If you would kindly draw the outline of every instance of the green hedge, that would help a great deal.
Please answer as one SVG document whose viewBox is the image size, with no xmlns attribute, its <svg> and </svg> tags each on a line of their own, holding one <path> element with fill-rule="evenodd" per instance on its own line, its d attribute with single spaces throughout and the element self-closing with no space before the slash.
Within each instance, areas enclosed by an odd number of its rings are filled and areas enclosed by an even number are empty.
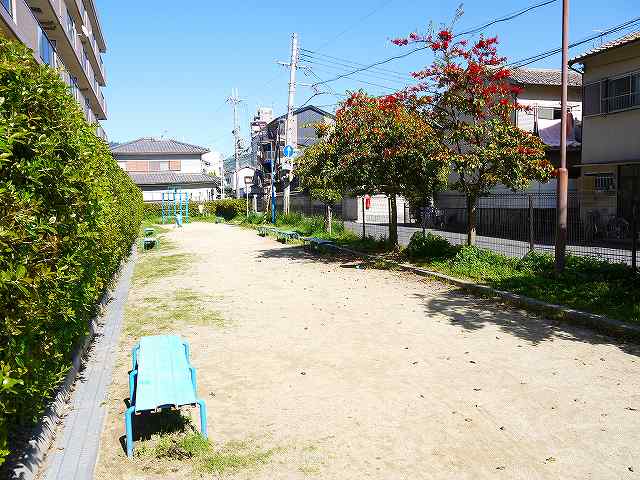
<svg viewBox="0 0 640 480">
<path fill-rule="evenodd" d="M 0 465 L 6 460 L 14 433 L 30 426 L 40 417 L 46 404 L 71 366 L 72 352 L 87 332 L 88 322 L 96 312 L 96 304 L 136 238 L 142 218 L 142 194 L 112 158 L 107 144 L 95 136 L 95 128 L 87 123 L 78 105 L 56 71 L 36 63 L 29 49 L 0 37 L 0 394 Z"/>
<path fill-rule="evenodd" d="M 204 216 L 219 216 L 229 220 L 237 216 L 246 214 L 246 199 L 220 199 L 203 202 L 199 202 L 189 201 L 189 215 L 190 219 L 197 219 Z M 144 207 L 144 218 L 150 220 L 161 216 L 162 212 L 161 202 L 145 202 Z M 204 212 L 200 215 L 199 207 L 201 204 Z"/>
</svg>

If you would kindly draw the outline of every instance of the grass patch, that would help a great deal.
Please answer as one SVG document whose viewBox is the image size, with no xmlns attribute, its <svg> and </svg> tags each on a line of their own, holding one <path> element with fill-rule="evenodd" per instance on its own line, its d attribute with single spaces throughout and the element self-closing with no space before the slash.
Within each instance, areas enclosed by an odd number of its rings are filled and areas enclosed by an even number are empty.
<svg viewBox="0 0 640 480">
<path fill-rule="evenodd" d="M 206 295 L 187 289 L 176 290 L 170 297 L 147 296 L 134 303 L 129 303 L 125 310 L 125 324 L 124 331 L 129 337 L 138 338 L 147 335 L 156 334 L 178 329 L 182 325 L 212 326 L 218 328 L 224 328 L 229 324 L 220 313 L 216 311 L 213 305 L 217 299 L 210 295 Z"/>
<path fill-rule="evenodd" d="M 176 472 L 180 469 L 188 468 L 195 474 L 213 474 L 222 475 L 236 472 L 242 470 L 253 470 L 267 464 L 280 449 L 262 449 L 250 441 L 232 441 L 218 445 L 205 438 L 198 432 L 189 419 L 173 411 L 168 413 L 152 414 L 157 417 L 165 416 L 170 419 L 172 425 L 165 425 L 136 444 L 135 455 L 136 461 L 142 470 L 152 470 L 156 473 Z"/>
<path fill-rule="evenodd" d="M 636 275 L 625 265 L 576 256 L 568 256 L 565 271 L 559 275 L 554 272 L 554 256 L 533 252 L 521 259 L 509 257 L 477 247 L 453 246 L 445 239 L 432 234 L 415 233 L 403 255 L 412 263 L 453 276 L 472 280 L 489 285 L 497 289 L 509 291 L 548 302 L 598 314 L 602 314 L 625 321 L 640 322 L 640 276 Z"/>
<path fill-rule="evenodd" d="M 156 251 L 152 250 L 142 254 L 134 269 L 133 282 L 141 284 L 146 284 L 154 280 L 164 277 L 173 275 L 179 272 L 194 261 L 195 256 L 191 254 L 181 253 L 166 254 L 163 252 L 172 248 L 172 245 L 168 244 L 166 240 L 161 240 L 160 249 Z"/>
</svg>

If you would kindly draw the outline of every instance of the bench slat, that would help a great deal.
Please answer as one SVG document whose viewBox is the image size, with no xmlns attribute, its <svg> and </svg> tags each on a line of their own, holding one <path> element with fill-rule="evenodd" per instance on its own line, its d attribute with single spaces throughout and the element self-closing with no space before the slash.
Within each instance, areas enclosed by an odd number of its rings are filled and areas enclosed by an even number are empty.
<svg viewBox="0 0 640 480">
<path fill-rule="evenodd" d="M 175 406 L 195 404 L 197 400 L 191 377 L 190 363 L 187 357 L 184 345 L 179 336 L 152 336 L 142 338 L 140 342 L 140 348 L 138 352 L 138 373 L 136 387 L 135 408 L 136 412 L 155 409 L 162 406 L 169 405 Z"/>
</svg>

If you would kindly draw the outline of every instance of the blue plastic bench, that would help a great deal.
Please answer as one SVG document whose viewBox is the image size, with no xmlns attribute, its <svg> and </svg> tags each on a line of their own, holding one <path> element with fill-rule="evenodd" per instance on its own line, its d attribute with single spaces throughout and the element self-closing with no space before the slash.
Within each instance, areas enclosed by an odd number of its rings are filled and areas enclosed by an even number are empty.
<svg viewBox="0 0 640 480">
<path fill-rule="evenodd" d="M 315 237 L 302 237 L 301 240 L 303 241 L 304 247 L 314 250 L 320 250 L 325 247 L 328 248 L 332 248 L 336 246 L 335 242 L 331 240 L 328 240 Z"/>
<path fill-rule="evenodd" d="M 288 230 L 283 230 L 277 229 L 276 232 L 277 239 L 286 243 L 289 240 L 294 240 L 299 239 L 299 235 L 297 232 Z"/>
<path fill-rule="evenodd" d="M 129 375 L 130 406 L 125 413 L 126 439 L 127 454 L 130 458 L 133 454 L 133 415 L 140 412 L 190 405 L 199 405 L 201 430 L 203 437 L 207 438 L 206 411 L 206 406 L 203 400 L 197 397 L 196 380 L 196 373 L 190 362 L 189 345 L 178 336 L 149 336 L 142 338 L 138 344 L 132 349 L 132 370 Z"/>
</svg>

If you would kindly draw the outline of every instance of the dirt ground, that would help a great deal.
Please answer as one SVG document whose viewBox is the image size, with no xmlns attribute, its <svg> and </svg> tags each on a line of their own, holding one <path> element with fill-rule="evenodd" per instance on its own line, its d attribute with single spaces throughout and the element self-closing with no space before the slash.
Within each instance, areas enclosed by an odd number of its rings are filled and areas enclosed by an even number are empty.
<svg viewBox="0 0 640 480">
<path fill-rule="evenodd" d="M 141 263 L 153 257 L 156 264 L 139 265 L 129 299 L 130 307 L 111 389 L 96 478 L 137 480 L 166 478 L 321 479 L 622 479 L 640 476 L 640 347 L 619 344 L 584 330 L 556 324 L 494 302 L 463 294 L 450 287 L 403 273 L 362 268 L 357 261 L 332 256 L 320 257 L 233 226 L 196 223 L 166 233 L 166 252 L 141 254 Z M 127 459 L 122 446 L 129 352 L 138 335 L 169 332 L 180 334 L 191 343 L 192 361 L 197 370 L 199 394 L 207 402 L 209 437 L 217 445 L 239 445 L 255 454 L 239 467 L 211 473 L 195 473 L 187 460 Z M 148 273 L 164 262 L 159 275 Z"/>
</svg>

